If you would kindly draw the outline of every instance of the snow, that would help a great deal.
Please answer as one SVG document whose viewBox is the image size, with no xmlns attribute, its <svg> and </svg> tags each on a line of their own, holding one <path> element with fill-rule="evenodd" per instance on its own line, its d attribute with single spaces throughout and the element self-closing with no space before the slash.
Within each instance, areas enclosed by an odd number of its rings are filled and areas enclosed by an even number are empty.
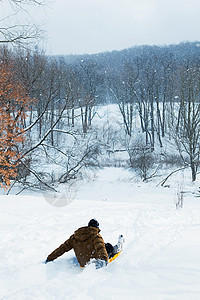
<svg viewBox="0 0 200 300">
<path fill-rule="evenodd" d="M 200 218 L 199 199 L 192 193 L 198 186 L 190 183 L 189 178 L 184 174 L 184 188 L 189 192 L 185 194 L 183 209 L 177 210 L 174 203 L 176 195 L 177 185 L 176 180 L 180 178 L 180 173 L 169 182 L 170 188 L 156 187 L 156 182 L 144 183 L 135 181 L 131 172 L 120 168 L 105 168 L 97 172 L 91 172 L 85 180 L 79 182 L 72 202 L 67 201 L 60 207 L 50 206 L 46 194 L 28 194 L 0 196 L 0 296 L 1 300 L 58 299 L 96 299 L 109 299 L 180 300 L 191 300 L 200 299 Z M 120 233 L 125 237 L 124 251 L 119 257 L 105 268 L 96 270 L 93 263 L 82 270 L 75 262 L 73 251 L 68 252 L 53 262 L 47 264 L 43 263 L 47 256 L 70 236 L 78 227 L 86 225 L 90 219 L 95 217 L 99 221 L 102 235 L 105 241 L 115 244 Z"/>
</svg>

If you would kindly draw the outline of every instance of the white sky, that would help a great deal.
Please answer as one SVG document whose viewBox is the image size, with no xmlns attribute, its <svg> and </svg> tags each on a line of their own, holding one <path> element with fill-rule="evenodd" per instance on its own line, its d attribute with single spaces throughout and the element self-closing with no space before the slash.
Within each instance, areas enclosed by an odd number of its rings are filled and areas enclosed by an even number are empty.
<svg viewBox="0 0 200 300">
<path fill-rule="evenodd" d="M 46 31 L 46 38 L 44 43 L 47 53 L 52 54 L 71 54 L 96 53 L 104 51 L 119 50 L 137 45 L 148 44 L 165 44 L 178 43 L 182 41 L 200 41 L 200 0 L 57 0 L 52 1 L 44 8 L 27 8 L 33 20 L 43 24 Z"/>
</svg>

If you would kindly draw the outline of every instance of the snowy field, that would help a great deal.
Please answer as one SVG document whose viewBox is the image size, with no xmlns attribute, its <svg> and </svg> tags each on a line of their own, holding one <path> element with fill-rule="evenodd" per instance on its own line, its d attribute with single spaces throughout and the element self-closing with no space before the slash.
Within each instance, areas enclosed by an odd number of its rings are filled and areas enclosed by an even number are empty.
<svg viewBox="0 0 200 300">
<path fill-rule="evenodd" d="M 73 195 L 71 195 L 73 201 L 68 205 L 57 207 L 49 204 L 47 200 L 48 195 L 36 194 L 0 196 L 0 296 L 0 300 L 28 300 L 32 299 L 43 300 L 66 299 L 79 300 L 117 299 L 172 300 L 200 300 L 200 199 L 190 193 L 198 189 L 198 185 L 193 185 L 184 176 L 184 189 L 189 192 L 185 194 L 183 208 L 177 210 L 175 205 L 177 185 L 174 178 L 170 188 L 157 187 L 154 182 L 144 184 L 135 182 L 128 171 L 118 168 L 106 168 L 90 176 L 90 180 L 85 180 Z M 47 264 L 43 263 L 48 254 L 67 239 L 78 227 L 86 225 L 91 218 L 95 218 L 99 221 L 102 235 L 105 241 L 115 244 L 119 234 L 123 234 L 126 240 L 123 252 L 120 257 L 103 269 L 96 270 L 92 264 L 84 269 L 75 264 L 73 251 L 68 252 L 53 262 Z M 176 177 L 180 180 L 180 175 Z"/>
</svg>

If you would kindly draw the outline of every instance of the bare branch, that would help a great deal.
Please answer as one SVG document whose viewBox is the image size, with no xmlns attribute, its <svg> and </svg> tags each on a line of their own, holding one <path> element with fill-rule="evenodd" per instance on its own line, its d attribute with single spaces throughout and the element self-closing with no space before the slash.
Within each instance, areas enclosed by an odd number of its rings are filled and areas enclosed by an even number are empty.
<svg viewBox="0 0 200 300">
<path fill-rule="evenodd" d="M 166 177 L 160 182 L 155 186 L 158 186 L 160 185 L 163 186 L 169 178 L 171 176 L 176 173 L 189 167 L 190 166 L 185 166 L 183 167 L 182 167 L 173 171 Z"/>
<path fill-rule="evenodd" d="M 7 43 L 14 44 L 23 45 L 23 43 L 28 42 L 30 43 L 36 40 L 37 39 L 41 38 L 42 34 L 42 31 L 35 25 L 25 25 L 21 24 L 23 25 L 19 25 L 7 27 L 0 27 L 0 44 Z"/>
<path fill-rule="evenodd" d="M 10 3 L 16 5 L 20 6 L 23 5 L 27 5 L 27 4 L 29 5 L 34 4 L 41 5 L 47 2 L 44 0 L 39 1 L 37 0 L 9 0 Z M 0 2 L 3 2 L 3 0 L 0 0 Z"/>
<path fill-rule="evenodd" d="M 46 111 L 49 103 L 51 100 L 51 98 L 49 98 L 42 113 L 40 115 L 32 124 L 27 127 L 22 131 L 17 134 L 18 135 L 23 134 L 29 130 L 33 127 L 34 127 L 35 124 L 42 118 Z"/>
<path fill-rule="evenodd" d="M 58 148 L 54 146 L 47 144 L 42 143 L 41 145 L 44 147 L 48 147 L 54 149 L 65 156 L 68 157 L 68 155 Z"/>
<path fill-rule="evenodd" d="M 82 163 L 87 156 L 88 156 L 90 152 L 90 148 L 82 157 L 77 163 L 75 166 L 74 166 L 60 177 L 59 180 L 60 183 L 64 183 L 67 179 L 67 176 L 78 168 L 78 170 L 83 167 Z"/>
<path fill-rule="evenodd" d="M 10 26 L 9 24 L 11 24 L 16 23 L 16 19 L 13 18 L 18 16 L 19 11 L 24 11 L 26 15 L 29 15 L 27 10 L 25 9 L 25 5 L 26 5 L 30 6 L 31 4 L 36 5 L 42 5 L 46 3 L 46 1 L 44 0 L 9 0 L 11 12 L 8 16 L 4 16 L 0 21 L 0 44 L 4 44 L 7 43 L 11 44 L 24 45 L 24 43 L 30 43 L 37 39 L 38 39 L 42 37 L 42 31 L 39 29 L 37 25 L 33 24 L 18 24 Z M 4 2 L 4 0 L 0 0 L 0 4 Z M 7 24 L 2 26 L 6 22 L 7 22 Z"/>
<path fill-rule="evenodd" d="M 53 125 L 41 139 L 37 144 L 23 154 L 23 158 L 24 157 L 31 152 L 40 146 L 47 137 L 52 131 L 56 125 L 57 125 L 61 118 L 63 113 L 65 110 L 67 106 L 67 103 L 66 103 L 62 111 L 61 112 L 59 117 Z"/>
<path fill-rule="evenodd" d="M 72 132 L 68 131 L 57 129 L 53 129 L 54 132 L 58 132 L 70 135 L 76 140 L 77 139 L 75 135 L 73 134 L 75 133 L 70 133 Z"/>
<path fill-rule="evenodd" d="M 55 192 L 57 192 L 57 190 L 56 190 L 52 187 L 43 181 L 42 180 L 39 176 L 35 171 L 31 169 L 27 166 L 26 165 L 21 159 L 20 161 L 26 169 L 36 177 L 38 181 L 47 187 Z"/>
</svg>

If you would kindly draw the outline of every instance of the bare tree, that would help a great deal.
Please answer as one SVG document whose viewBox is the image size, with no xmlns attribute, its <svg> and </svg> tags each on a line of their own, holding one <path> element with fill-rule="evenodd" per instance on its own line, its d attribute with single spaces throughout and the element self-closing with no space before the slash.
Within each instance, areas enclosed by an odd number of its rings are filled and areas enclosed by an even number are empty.
<svg viewBox="0 0 200 300">
<path fill-rule="evenodd" d="M 0 44 L 15 44 L 22 45 L 33 42 L 37 38 L 41 37 L 42 32 L 36 24 L 19 23 L 17 20 L 18 12 L 23 11 L 27 16 L 26 6 L 32 4 L 37 5 L 41 5 L 45 3 L 45 0 L 38 1 L 36 0 L 0 0 L 0 3 L 5 4 L 10 7 L 9 8 L 10 13 L 9 14 L 5 16 L 1 16 L 0 23 Z"/>
<path fill-rule="evenodd" d="M 200 162 L 200 66 L 189 63 L 179 69 L 179 101 L 176 101 L 171 112 L 172 117 L 173 121 L 173 128 L 171 125 L 171 130 L 179 152 L 184 164 L 188 165 L 191 169 L 192 177 L 192 181 L 195 181 L 198 169 Z"/>
<path fill-rule="evenodd" d="M 98 98 L 97 92 L 98 78 L 97 69 L 97 65 L 94 61 L 90 60 L 85 60 L 87 61 L 81 60 L 80 65 L 82 71 L 79 75 L 81 79 L 81 83 L 82 93 L 81 97 L 79 100 L 79 104 L 81 111 L 81 117 L 82 123 L 83 133 L 87 133 L 87 132 L 91 125 L 93 117 L 94 117 L 95 113 L 95 102 L 97 96 Z"/>
<path fill-rule="evenodd" d="M 127 151 L 129 155 L 130 164 L 132 169 L 136 171 L 141 178 L 145 181 L 146 181 L 151 178 L 155 175 L 157 170 L 154 170 L 155 160 L 154 155 L 151 150 L 151 147 L 144 142 L 143 137 L 143 136 L 138 137 L 138 138 L 133 140 L 129 140 L 129 141 L 126 146 Z"/>
<path fill-rule="evenodd" d="M 139 71 L 136 65 L 131 61 L 126 61 L 123 65 L 121 73 L 110 77 L 108 83 L 109 81 L 109 87 L 111 94 L 115 99 L 119 107 L 120 112 L 122 116 L 126 134 L 132 136 L 133 127 L 133 123 L 136 112 L 135 113 L 136 108 L 137 98 L 137 87 L 138 81 Z"/>
<path fill-rule="evenodd" d="M 166 120 L 167 118 L 167 111 L 168 105 L 174 97 L 175 88 L 174 90 L 175 74 L 176 70 L 175 63 L 172 56 L 168 53 L 164 53 L 164 55 L 160 56 L 157 60 L 156 65 L 157 63 L 156 70 L 156 78 L 154 86 L 154 95 L 156 116 L 155 124 L 155 128 L 159 142 L 161 147 L 163 146 L 163 140 L 162 140 L 165 136 L 166 132 L 168 132 L 168 125 Z"/>
</svg>

